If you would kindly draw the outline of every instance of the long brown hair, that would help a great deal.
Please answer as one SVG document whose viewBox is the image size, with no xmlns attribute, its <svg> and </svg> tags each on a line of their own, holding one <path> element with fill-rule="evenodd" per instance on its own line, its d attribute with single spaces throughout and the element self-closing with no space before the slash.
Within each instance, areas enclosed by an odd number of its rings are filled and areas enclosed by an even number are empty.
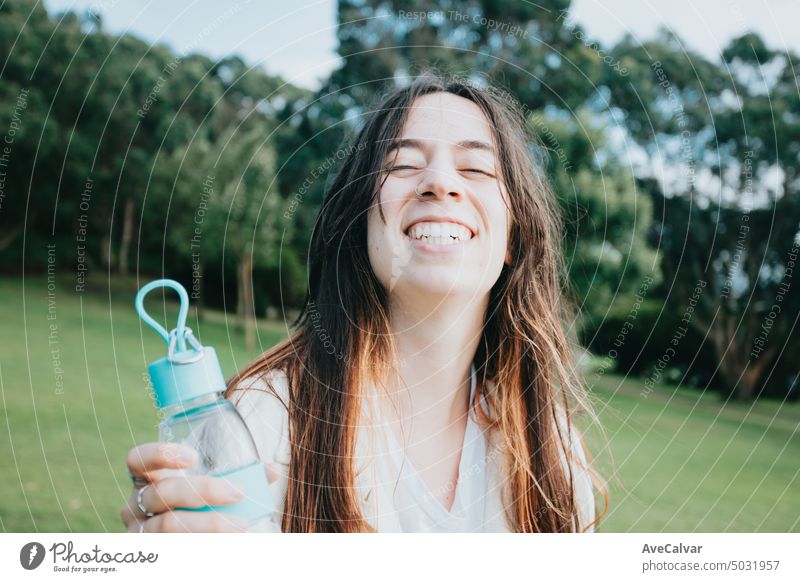
<svg viewBox="0 0 800 582">
<path fill-rule="evenodd" d="M 416 98 L 441 91 L 471 100 L 483 111 L 492 129 L 502 180 L 510 199 L 511 231 L 508 245 L 512 258 L 491 291 L 482 337 L 473 362 L 478 376 L 475 401 L 485 396 L 488 410 L 478 406 L 479 420 L 501 447 L 507 479 L 504 494 L 507 521 L 512 532 L 577 532 L 591 525 L 579 522 L 575 498 L 572 445 L 569 435 L 573 410 L 586 405 L 566 328 L 574 320 L 565 295 L 565 266 L 560 246 L 561 220 L 555 199 L 531 153 L 532 139 L 520 110 L 506 92 L 428 73 L 406 86 L 392 90 L 365 117 L 365 122 L 345 151 L 347 155 L 325 196 L 310 243 L 308 295 L 294 334 L 262 355 L 229 380 L 226 396 L 230 398 L 242 380 L 277 370 L 285 371 L 289 384 L 289 427 L 291 458 L 282 529 L 288 532 L 346 532 L 373 531 L 362 514 L 355 487 L 355 442 L 365 382 L 391 369 L 393 349 L 388 316 L 388 294 L 373 273 L 367 251 L 367 211 L 377 200 L 390 144 L 399 136 Z"/>
</svg>

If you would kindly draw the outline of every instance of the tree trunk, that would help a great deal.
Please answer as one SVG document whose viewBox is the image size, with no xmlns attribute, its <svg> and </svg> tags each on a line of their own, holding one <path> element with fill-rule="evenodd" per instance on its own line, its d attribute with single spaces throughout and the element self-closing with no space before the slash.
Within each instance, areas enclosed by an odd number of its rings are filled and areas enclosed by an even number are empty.
<svg viewBox="0 0 800 582">
<path fill-rule="evenodd" d="M 105 235 L 101 243 L 101 261 L 104 267 L 110 271 L 114 269 L 114 257 L 112 245 L 112 241 L 109 235 Z"/>
<path fill-rule="evenodd" d="M 778 352 L 777 348 L 771 347 L 766 350 L 755 360 L 748 360 L 749 365 L 743 376 L 747 379 L 747 386 L 748 392 L 745 394 L 739 394 L 739 397 L 749 400 L 753 399 L 755 390 L 759 385 L 766 369 L 773 361 Z"/>
<path fill-rule="evenodd" d="M 23 222 L 20 222 L 14 227 L 7 228 L 0 236 L 0 251 L 3 251 L 9 248 L 11 245 L 18 237 L 23 231 Z"/>
<path fill-rule="evenodd" d="M 253 292 L 253 283 L 252 279 L 253 271 L 253 263 L 251 253 L 246 253 L 244 257 L 240 260 L 239 271 L 237 312 L 239 312 L 241 325 L 245 335 L 245 342 L 247 351 L 252 351 L 255 346 L 255 310 Z"/>
<path fill-rule="evenodd" d="M 766 367 L 773 359 L 777 352 L 773 346 L 766 350 L 755 359 L 751 357 L 752 342 L 744 341 L 734 333 L 737 320 L 732 317 L 721 316 L 717 318 L 709 333 L 709 337 L 719 361 L 719 369 L 723 378 L 728 385 L 728 394 L 733 395 L 734 399 L 745 401 L 752 400 Z"/>
<path fill-rule="evenodd" d="M 125 201 L 123 216 L 123 226 L 119 252 L 119 274 L 126 275 L 128 271 L 128 266 L 129 250 L 133 234 L 134 220 L 134 214 L 135 208 L 133 199 L 129 199 Z"/>
</svg>

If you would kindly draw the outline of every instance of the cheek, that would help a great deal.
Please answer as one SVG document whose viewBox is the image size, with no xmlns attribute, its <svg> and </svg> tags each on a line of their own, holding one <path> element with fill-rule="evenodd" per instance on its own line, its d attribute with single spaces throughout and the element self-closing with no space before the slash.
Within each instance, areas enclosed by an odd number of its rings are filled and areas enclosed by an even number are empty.
<svg viewBox="0 0 800 582">
<path fill-rule="evenodd" d="M 367 241 L 369 258 L 374 272 L 379 275 L 380 269 L 380 257 L 385 254 L 384 250 L 386 243 L 385 238 L 385 226 L 381 219 L 380 214 L 376 206 L 369 210 L 367 221 Z"/>
<path fill-rule="evenodd" d="M 494 196 L 485 198 L 491 201 L 484 206 L 485 218 L 489 225 L 491 256 L 491 261 L 509 262 L 510 218 L 509 211 L 502 196 L 495 192 Z"/>
<path fill-rule="evenodd" d="M 379 192 L 368 211 L 368 237 L 384 237 L 394 214 L 396 213 L 397 200 L 391 189 L 384 185 Z"/>
<path fill-rule="evenodd" d="M 501 246 L 503 250 L 503 260 L 506 265 L 511 263 L 511 247 L 510 243 L 511 239 L 511 218 L 510 209 L 512 208 L 507 194 L 504 189 L 497 209 L 495 209 L 496 215 L 496 220 L 498 225 L 497 232 L 501 233 Z"/>
<path fill-rule="evenodd" d="M 378 200 L 370 209 L 367 216 L 367 235 L 368 255 L 372 269 L 379 281 L 386 285 L 391 272 L 391 263 L 392 257 L 395 253 L 394 248 L 401 242 L 393 231 L 394 218 L 397 213 L 398 200 L 385 187 L 380 193 Z M 381 215 L 381 208 L 383 212 L 383 219 Z"/>
<path fill-rule="evenodd" d="M 494 232 L 496 237 L 494 242 L 496 246 L 493 255 L 497 262 L 501 262 L 509 265 L 511 260 L 510 237 L 510 231 L 507 214 L 505 211 L 502 215 L 498 216 L 497 227 Z"/>
</svg>

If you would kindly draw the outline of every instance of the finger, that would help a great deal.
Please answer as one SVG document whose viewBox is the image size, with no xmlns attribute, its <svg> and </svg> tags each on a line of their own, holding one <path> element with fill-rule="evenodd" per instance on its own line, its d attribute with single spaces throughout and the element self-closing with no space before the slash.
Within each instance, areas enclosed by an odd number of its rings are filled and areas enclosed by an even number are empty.
<svg viewBox="0 0 800 582">
<path fill-rule="evenodd" d="M 247 531 L 248 522 L 240 517 L 213 511 L 200 513 L 185 511 L 169 511 L 158 515 L 145 521 L 143 532 L 148 533 L 189 533 L 214 532 L 241 533 Z M 138 523 L 134 531 L 138 531 Z"/>
<path fill-rule="evenodd" d="M 136 525 L 141 513 L 135 507 L 135 502 L 130 498 L 122 509 L 121 508 L 120 516 L 123 523 L 129 531 L 132 525 Z"/>
<path fill-rule="evenodd" d="M 120 512 L 120 516 L 123 522 L 127 526 L 135 525 L 145 517 L 142 512 L 138 509 L 137 502 L 138 489 L 134 489 L 131 495 L 125 505 Z"/>
<path fill-rule="evenodd" d="M 175 443 L 146 443 L 130 450 L 127 457 L 127 464 L 132 476 L 147 478 L 149 474 L 160 469 L 183 468 L 188 467 L 196 463 L 198 459 L 198 453 L 190 447 Z"/>
<path fill-rule="evenodd" d="M 138 520 L 133 520 L 125 523 L 127 533 L 139 533 L 139 527 L 142 522 Z"/>
<path fill-rule="evenodd" d="M 268 483 L 271 484 L 278 480 L 281 476 L 280 466 L 274 463 L 265 464 L 265 471 L 267 475 Z"/>
<path fill-rule="evenodd" d="M 176 507 L 198 508 L 208 505 L 227 505 L 241 500 L 244 494 L 239 487 L 223 478 L 203 476 L 183 476 L 166 478 L 147 487 L 142 494 L 142 504 L 149 512 L 160 513 L 168 511 Z M 136 493 L 131 498 L 131 509 L 135 511 L 134 515 L 141 517 L 141 512 L 136 504 Z"/>
</svg>

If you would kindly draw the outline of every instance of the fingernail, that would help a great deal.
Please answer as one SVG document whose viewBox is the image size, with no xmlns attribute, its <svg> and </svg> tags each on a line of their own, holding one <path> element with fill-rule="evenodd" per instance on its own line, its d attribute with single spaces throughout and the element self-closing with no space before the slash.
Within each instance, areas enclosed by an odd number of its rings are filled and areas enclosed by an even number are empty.
<svg viewBox="0 0 800 582">
<path fill-rule="evenodd" d="M 220 494 L 226 501 L 231 502 L 240 500 L 244 495 L 244 491 L 237 485 L 231 482 L 223 481 L 219 485 L 219 490 Z"/>
<path fill-rule="evenodd" d="M 185 465 L 193 465 L 197 460 L 198 456 L 196 452 L 192 449 L 181 448 L 177 456 L 177 460 L 180 464 Z"/>
</svg>

